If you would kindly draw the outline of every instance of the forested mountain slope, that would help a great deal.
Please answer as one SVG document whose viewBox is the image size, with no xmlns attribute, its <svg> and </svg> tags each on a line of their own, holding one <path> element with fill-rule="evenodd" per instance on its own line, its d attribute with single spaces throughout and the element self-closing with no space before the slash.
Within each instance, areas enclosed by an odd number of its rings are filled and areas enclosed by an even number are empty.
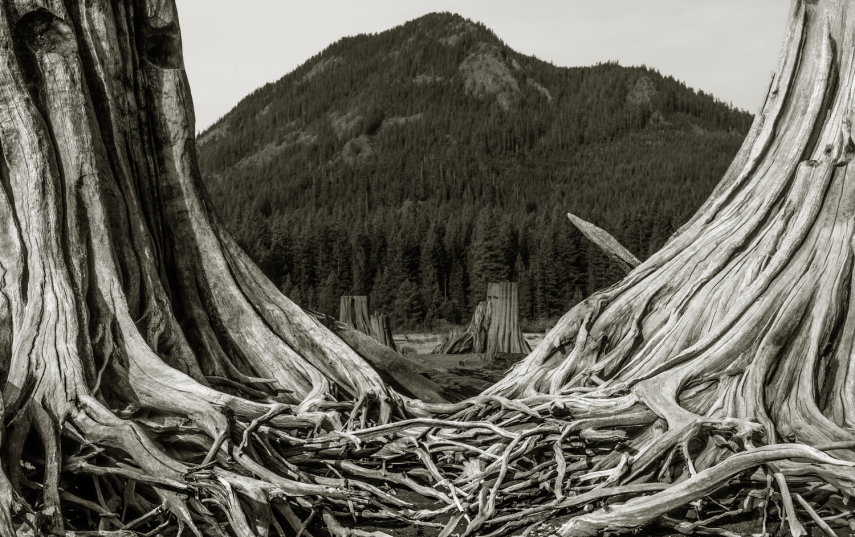
<svg viewBox="0 0 855 537">
<path fill-rule="evenodd" d="M 583 296 L 614 281 L 620 273 L 570 225 L 564 214 L 569 211 L 608 230 L 642 260 L 655 250 L 699 207 L 723 174 L 750 126 L 751 116 L 652 69 L 609 64 L 565 69 L 513 51 L 484 26 L 450 14 L 430 14 L 385 32 L 342 39 L 278 81 L 258 89 L 197 139 L 200 164 L 212 202 L 240 243 L 282 289 L 300 305 L 335 315 L 340 294 L 371 294 L 373 307 L 391 315 L 397 327 L 466 319 L 483 295 L 486 281 L 520 280 L 522 316 L 529 320 L 561 314 Z"/>
</svg>

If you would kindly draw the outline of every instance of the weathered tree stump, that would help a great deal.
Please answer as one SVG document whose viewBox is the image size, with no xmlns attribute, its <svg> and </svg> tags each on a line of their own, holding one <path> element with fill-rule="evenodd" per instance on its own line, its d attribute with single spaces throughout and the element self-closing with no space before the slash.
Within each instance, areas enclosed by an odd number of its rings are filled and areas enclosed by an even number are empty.
<svg viewBox="0 0 855 537">
<path fill-rule="evenodd" d="M 527 354 L 532 350 L 523 337 L 519 321 L 519 284 L 515 282 L 503 282 L 501 283 L 489 283 L 487 289 L 487 301 L 490 305 L 491 315 L 486 343 L 486 352 L 491 355 L 502 353 Z"/>
<path fill-rule="evenodd" d="M 481 353 L 485 352 L 486 348 L 486 342 L 491 316 L 491 309 L 488 301 L 483 301 L 479 303 L 467 328 L 463 333 L 439 345 L 433 350 L 432 354 L 458 354 Z"/>
<path fill-rule="evenodd" d="M 395 344 L 393 339 L 390 321 L 388 317 L 377 312 L 373 315 L 369 315 L 369 297 L 364 295 L 345 296 L 341 296 L 340 303 L 339 321 L 353 329 L 370 336 L 387 347 L 396 350 Z"/>
<path fill-rule="evenodd" d="M 517 282 L 488 283 L 487 300 L 479 303 L 465 332 L 442 343 L 434 349 L 433 354 L 455 354 L 486 353 L 492 355 L 499 353 L 527 353 L 531 350 L 524 338 L 519 325 L 519 288 Z"/>
<path fill-rule="evenodd" d="M 396 350 L 395 342 L 394 341 L 389 316 L 376 312 L 370 317 L 372 336 L 379 342 L 394 350 Z"/>
<path fill-rule="evenodd" d="M 369 314 L 369 297 L 364 295 L 348 296 L 347 295 L 340 298 L 340 304 L 339 321 L 347 325 L 351 328 L 368 335 L 372 335 L 372 329 L 371 320 Z"/>
</svg>

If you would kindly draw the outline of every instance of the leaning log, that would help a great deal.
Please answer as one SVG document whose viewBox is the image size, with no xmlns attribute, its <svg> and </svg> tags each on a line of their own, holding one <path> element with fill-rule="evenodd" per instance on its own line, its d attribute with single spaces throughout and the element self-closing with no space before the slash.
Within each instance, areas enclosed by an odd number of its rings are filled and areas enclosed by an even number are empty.
<svg viewBox="0 0 855 537">
<path fill-rule="evenodd" d="M 641 261 L 622 245 L 610 234 L 604 230 L 570 213 L 566 214 L 573 225 L 589 240 L 602 249 L 606 256 L 618 264 L 627 273 L 631 272 L 634 268 L 641 264 Z"/>
</svg>

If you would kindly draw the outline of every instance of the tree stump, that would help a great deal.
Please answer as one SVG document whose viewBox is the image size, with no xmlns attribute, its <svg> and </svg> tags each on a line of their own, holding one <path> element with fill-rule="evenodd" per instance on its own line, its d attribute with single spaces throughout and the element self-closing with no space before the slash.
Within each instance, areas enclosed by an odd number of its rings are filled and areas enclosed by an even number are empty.
<svg viewBox="0 0 855 537">
<path fill-rule="evenodd" d="M 387 347 L 396 350 L 392 335 L 391 326 L 388 316 L 382 315 L 377 312 L 373 315 L 369 315 L 369 297 L 364 295 L 357 295 L 353 296 L 342 296 L 340 300 L 340 310 L 339 321 L 353 329 L 370 336 Z"/>
<path fill-rule="evenodd" d="M 480 353 L 485 352 L 486 346 L 486 339 L 489 327 L 491 316 L 491 308 L 488 301 L 483 301 L 478 304 L 472 318 L 472 319 L 465 332 L 456 337 L 451 338 L 434 349 L 433 354 L 459 354 Z"/>
<path fill-rule="evenodd" d="M 435 349 L 433 354 L 455 354 L 486 353 L 492 355 L 499 353 L 518 353 L 527 354 L 531 349 L 523 337 L 519 324 L 519 298 L 518 283 L 514 282 L 488 283 L 487 300 L 479 303 L 465 332 L 456 338 L 452 338 Z"/>
<path fill-rule="evenodd" d="M 487 335 L 486 352 L 491 355 L 499 353 L 527 354 L 532 350 L 523 337 L 519 322 L 519 284 L 515 282 L 488 283 L 487 292 L 487 300 L 491 310 L 491 318 Z"/>
<path fill-rule="evenodd" d="M 372 335 L 377 341 L 394 350 L 397 350 L 393 338 L 389 316 L 375 312 L 370 318 Z"/>
<path fill-rule="evenodd" d="M 359 295 L 355 296 L 342 296 L 340 300 L 340 306 L 339 321 L 347 325 L 351 328 L 368 335 L 372 335 L 372 329 L 371 320 L 369 314 L 369 297 L 364 295 Z"/>
</svg>

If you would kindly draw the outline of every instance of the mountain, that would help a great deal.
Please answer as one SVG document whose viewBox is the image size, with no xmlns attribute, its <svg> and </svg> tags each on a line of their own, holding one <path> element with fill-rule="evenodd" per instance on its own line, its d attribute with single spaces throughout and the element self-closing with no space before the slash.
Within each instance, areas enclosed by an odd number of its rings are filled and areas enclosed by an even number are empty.
<svg viewBox="0 0 855 537">
<path fill-rule="evenodd" d="M 373 307 L 391 315 L 399 328 L 467 319 L 489 281 L 520 280 L 522 317 L 529 320 L 554 317 L 594 290 L 615 281 L 621 273 L 571 226 L 565 215 L 569 211 L 608 230 L 642 260 L 658 248 L 699 207 L 722 176 L 750 127 L 752 116 L 649 68 L 608 64 L 564 69 L 514 51 L 484 26 L 450 13 L 430 14 L 382 33 L 343 38 L 286 76 L 253 92 L 197 139 L 200 167 L 212 202 L 239 242 L 283 291 L 301 305 L 336 315 L 341 294 L 371 294 Z"/>
</svg>

